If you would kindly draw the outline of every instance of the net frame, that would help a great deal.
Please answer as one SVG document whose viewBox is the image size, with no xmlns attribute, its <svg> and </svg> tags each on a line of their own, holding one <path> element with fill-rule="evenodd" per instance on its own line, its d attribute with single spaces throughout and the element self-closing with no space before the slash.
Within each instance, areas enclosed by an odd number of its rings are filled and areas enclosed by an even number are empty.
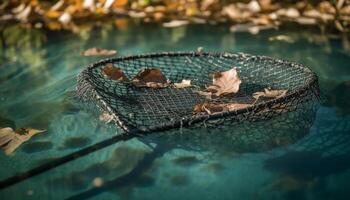
<svg viewBox="0 0 350 200">
<path fill-rule="evenodd" d="M 210 124 L 216 127 L 234 122 L 264 120 L 280 114 L 286 112 L 292 111 L 305 102 L 318 100 L 320 96 L 317 75 L 309 68 L 300 64 L 280 59 L 276 59 L 265 56 L 256 56 L 243 53 L 177 52 L 164 52 L 162 53 L 154 53 L 124 56 L 116 58 L 107 59 L 99 61 L 90 65 L 79 74 L 78 79 L 77 91 L 79 98 L 88 103 L 98 107 L 102 112 L 107 112 L 113 117 L 113 121 L 120 127 L 127 132 L 132 133 L 146 133 L 163 131 L 175 128 L 186 127 L 194 128 L 205 124 Z M 222 112 L 211 114 L 203 113 L 192 115 L 177 116 L 166 122 L 155 124 L 151 123 L 147 124 L 139 123 L 131 120 L 123 106 L 125 106 L 132 111 L 136 109 L 130 102 L 134 101 L 136 96 L 132 92 L 136 90 L 132 86 L 125 88 L 118 83 L 105 77 L 101 73 L 101 68 L 108 63 L 112 64 L 119 67 L 130 77 L 134 76 L 140 70 L 146 67 L 160 68 L 167 78 L 174 82 L 178 82 L 184 79 L 200 79 L 196 84 L 203 88 L 205 84 L 210 82 L 209 73 L 213 72 L 226 70 L 236 66 L 243 83 L 242 83 L 240 91 L 244 91 L 234 101 L 241 100 L 255 92 L 259 91 L 263 88 L 272 87 L 275 89 L 288 89 L 288 94 L 280 98 L 259 100 L 256 104 L 243 109 Z M 165 91 L 170 90 L 170 100 L 172 100 L 171 93 L 173 89 L 144 89 L 149 92 L 141 94 L 156 93 L 149 98 L 158 98 L 163 93 L 157 94 L 157 91 Z M 268 80 L 270 77 L 271 81 L 263 84 L 249 85 L 260 81 L 259 79 Z M 197 72 L 201 72 L 199 75 L 192 72 L 195 68 Z M 228 101 L 221 101 L 218 103 L 224 103 Z M 162 101 L 156 102 L 163 105 Z M 114 90 L 108 89 L 110 86 Z M 200 77 L 194 77 L 195 74 Z M 166 98 L 163 102 L 167 102 Z"/>
</svg>

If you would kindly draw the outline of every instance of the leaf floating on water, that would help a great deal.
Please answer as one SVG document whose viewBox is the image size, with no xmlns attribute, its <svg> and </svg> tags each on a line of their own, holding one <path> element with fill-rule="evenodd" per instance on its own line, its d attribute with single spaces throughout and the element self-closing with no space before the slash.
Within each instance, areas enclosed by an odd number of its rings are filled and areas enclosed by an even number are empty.
<svg viewBox="0 0 350 200">
<path fill-rule="evenodd" d="M 186 25 L 190 22 L 189 21 L 183 20 L 171 20 L 173 21 L 163 23 L 163 27 L 170 28 L 178 27 Z"/>
<path fill-rule="evenodd" d="M 279 35 L 275 36 L 269 37 L 269 41 L 281 41 L 289 43 L 294 43 L 295 41 L 292 37 L 285 35 Z"/>
<path fill-rule="evenodd" d="M 161 71 L 160 69 L 152 68 L 142 69 L 133 79 L 132 82 L 136 87 L 147 87 L 156 89 L 159 88 L 164 88 L 169 86 L 169 82 Z"/>
<path fill-rule="evenodd" d="M 258 99 L 262 97 L 273 98 L 280 98 L 286 96 L 288 90 L 273 90 L 270 88 L 265 88 L 263 92 L 255 92 L 252 97 L 256 99 L 254 103 L 258 101 Z"/>
<path fill-rule="evenodd" d="M 99 117 L 99 119 L 107 124 L 113 121 L 113 115 L 110 114 L 106 112 L 103 112 Z"/>
<path fill-rule="evenodd" d="M 241 81 L 238 75 L 236 68 L 232 68 L 232 69 L 227 71 L 214 73 L 213 78 L 213 83 L 211 86 L 207 87 L 207 91 L 208 91 L 217 96 L 221 96 L 231 94 L 237 93 L 238 92 Z"/>
<path fill-rule="evenodd" d="M 127 81 L 130 79 L 128 79 L 120 68 L 113 67 L 113 64 L 111 63 L 107 63 L 102 69 L 102 73 L 108 77 L 109 78 L 113 80 L 122 81 Z"/>
<path fill-rule="evenodd" d="M 33 136 L 36 134 L 41 133 L 47 131 L 45 130 L 41 130 L 29 128 L 21 128 L 14 131 L 12 128 L 6 127 L 8 128 L 0 128 L 0 145 L 1 149 L 5 152 L 6 155 L 8 155 L 15 151 L 21 144 L 27 141 Z"/>
<path fill-rule="evenodd" d="M 191 82 L 191 80 L 184 80 L 186 79 L 183 80 L 179 83 L 174 83 L 174 87 L 180 89 L 181 88 L 192 87 Z"/>
<path fill-rule="evenodd" d="M 115 50 L 111 50 L 99 48 L 93 47 L 95 48 L 92 48 L 88 49 L 81 53 L 84 56 L 110 56 L 115 54 L 118 52 Z"/>
<path fill-rule="evenodd" d="M 1 147 L 7 144 L 14 138 L 14 134 L 12 134 L 13 130 L 12 128 L 8 127 L 6 128 L 0 128 L 0 147 Z"/>
<path fill-rule="evenodd" d="M 244 109 L 252 105 L 252 104 L 233 103 L 218 104 L 208 103 L 202 103 L 194 106 L 193 111 L 194 113 L 198 113 L 205 112 L 210 115 L 213 114 L 230 111 L 241 110 L 239 109 Z"/>
</svg>

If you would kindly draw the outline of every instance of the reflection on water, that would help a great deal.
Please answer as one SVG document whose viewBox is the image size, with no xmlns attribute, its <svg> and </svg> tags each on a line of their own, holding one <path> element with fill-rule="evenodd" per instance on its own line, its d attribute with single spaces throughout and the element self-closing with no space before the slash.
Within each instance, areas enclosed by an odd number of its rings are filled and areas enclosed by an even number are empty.
<svg viewBox="0 0 350 200">
<path fill-rule="evenodd" d="M 350 70 L 347 66 L 350 62 L 349 44 L 347 36 L 333 39 L 310 30 L 289 30 L 267 31 L 257 35 L 246 33 L 230 33 L 226 26 L 209 26 L 195 25 L 170 29 L 164 29 L 155 24 L 141 25 L 130 23 L 127 29 L 119 30 L 112 23 L 101 27 L 85 26 L 79 33 L 49 32 L 33 29 L 24 29 L 17 25 L 7 28 L 1 32 L 0 65 L 0 126 L 19 127 L 30 127 L 48 129 L 47 133 L 36 136 L 22 146 L 10 158 L 0 153 L 0 180 L 73 152 L 113 136 L 121 130 L 99 121 L 95 115 L 83 110 L 73 101 L 72 94 L 75 89 L 76 75 L 88 64 L 101 58 L 80 57 L 80 52 L 93 46 L 118 50 L 119 54 L 161 51 L 194 50 L 200 45 L 209 51 L 242 51 L 253 54 L 260 54 L 296 61 L 310 66 L 319 75 L 322 94 L 325 100 L 317 111 L 313 106 L 300 107 L 297 111 L 263 122 L 237 124 L 219 129 L 201 129 L 176 131 L 165 134 L 155 134 L 115 144 L 73 161 L 1 191 L 0 198 L 15 199 L 33 198 L 52 199 L 83 199 L 93 197 L 99 199 L 152 199 L 156 197 L 162 199 L 230 199 L 234 197 L 238 199 L 323 199 L 348 197 L 350 193 L 338 185 L 347 186 L 350 178 L 348 156 L 350 148 L 349 141 L 350 124 L 348 102 Z M 279 35 L 287 35 L 292 43 L 273 39 Z"/>
</svg>

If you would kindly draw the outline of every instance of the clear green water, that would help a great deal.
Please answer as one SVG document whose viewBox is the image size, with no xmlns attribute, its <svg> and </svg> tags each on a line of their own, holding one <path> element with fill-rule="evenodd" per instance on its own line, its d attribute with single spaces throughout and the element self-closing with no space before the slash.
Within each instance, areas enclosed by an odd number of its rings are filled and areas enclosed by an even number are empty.
<svg viewBox="0 0 350 200">
<path fill-rule="evenodd" d="M 86 65 L 99 59 L 80 57 L 80 51 L 95 46 L 119 50 L 119 55 L 144 52 L 193 50 L 202 45 L 206 51 L 238 51 L 292 60 L 310 66 L 318 75 L 324 101 L 315 114 L 309 128 L 302 130 L 292 129 L 284 130 L 285 134 L 294 134 L 299 135 L 284 145 L 277 139 L 268 144 L 241 145 L 220 139 L 220 132 L 214 137 L 206 137 L 166 138 L 151 136 L 120 142 L 75 160 L 0 191 L 0 199 L 63 199 L 71 197 L 82 199 L 90 198 L 99 199 L 273 199 L 349 199 L 350 157 L 350 52 L 346 48 L 346 43 L 338 38 L 330 40 L 312 31 L 288 30 L 268 31 L 255 35 L 244 33 L 232 34 L 226 26 L 210 26 L 196 25 L 171 29 L 164 29 L 157 25 L 131 26 L 124 30 L 117 30 L 111 25 L 91 30 L 85 29 L 77 35 L 66 33 L 44 33 L 34 30 L 28 31 L 13 27 L 2 32 L 2 41 L 0 75 L 0 126 L 45 128 L 49 132 L 37 136 L 22 146 L 11 156 L 0 155 L 0 180 L 4 179 L 80 149 L 113 136 L 122 131 L 112 126 L 105 125 L 88 112 L 77 107 L 71 97 L 76 85 L 76 76 Z M 272 41 L 268 39 L 278 35 L 286 35 L 292 38 L 295 42 Z M 95 189 L 93 181 L 98 176 L 109 185 Z M 271 128 L 262 131 L 262 135 L 276 132 L 273 122 L 266 122 Z M 244 133 L 234 129 L 224 130 L 226 135 Z"/>
</svg>

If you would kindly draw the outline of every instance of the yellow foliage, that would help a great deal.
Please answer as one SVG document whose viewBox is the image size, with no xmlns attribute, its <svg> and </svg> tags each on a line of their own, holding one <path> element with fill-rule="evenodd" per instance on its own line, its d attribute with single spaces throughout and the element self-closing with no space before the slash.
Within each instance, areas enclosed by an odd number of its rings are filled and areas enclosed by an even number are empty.
<svg viewBox="0 0 350 200">
<path fill-rule="evenodd" d="M 128 2 L 128 0 L 115 0 L 112 6 L 114 8 L 118 8 L 126 6 Z"/>
<path fill-rule="evenodd" d="M 47 27 L 51 30 L 59 30 L 63 27 L 62 26 L 59 22 L 54 21 L 50 21 L 47 25 Z"/>
<path fill-rule="evenodd" d="M 61 12 L 52 10 L 49 10 L 45 13 L 46 17 L 54 19 L 58 18 L 61 14 Z"/>
</svg>

